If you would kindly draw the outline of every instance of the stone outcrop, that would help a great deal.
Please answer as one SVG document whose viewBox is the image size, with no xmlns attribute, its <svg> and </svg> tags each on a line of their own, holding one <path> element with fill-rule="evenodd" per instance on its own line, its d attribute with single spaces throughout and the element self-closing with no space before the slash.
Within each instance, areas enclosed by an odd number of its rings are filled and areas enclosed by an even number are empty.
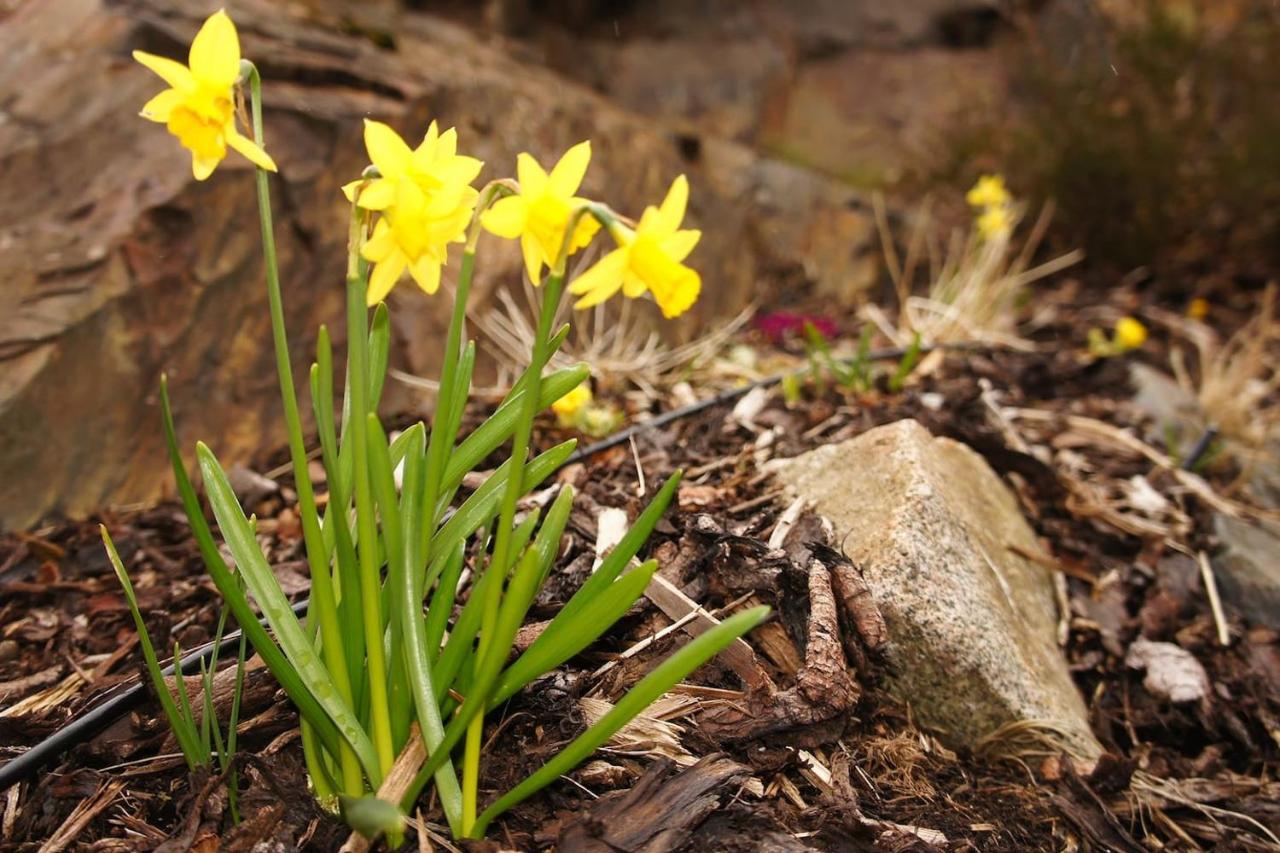
<svg viewBox="0 0 1280 853">
<path fill-rule="evenodd" d="M 1089 727 L 1086 710 L 1054 637 L 1057 616 L 1051 579 L 1043 568 L 1019 555 L 1037 553 L 1039 546 L 1012 493 L 977 453 L 952 439 L 934 437 L 917 421 L 907 420 L 879 427 L 846 442 L 823 447 L 779 464 L 775 476 L 835 524 L 837 540 L 862 573 L 889 627 L 893 690 L 910 705 L 916 718 L 954 746 L 973 748 L 1006 725 L 1025 722 L 1055 733 L 1067 750 L 1094 758 L 1101 750 Z"/>
<path fill-rule="evenodd" d="M 0 528 L 24 527 L 51 510 L 79 515 L 111 502 L 149 501 L 169 484 L 156 405 L 157 376 L 167 370 L 184 445 L 204 438 L 229 465 L 281 442 L 252 183 L 247 166 L 232 156 L 208 182 L 194 182 L 187 155 L 163 129 L 137 118 L 138 107 L 158 90 L 159 80 L 128 57 L 134 48 L 180 57 L 209 7 L 205 2 L 43 0 L 19 5 L 0 29 L 0 88 L 8 94 L 0 127 L 0 273 Z M 281 170 L 273 184 L 284 289 L 296 368 L 306 368 L 319 323 L 331 322 L 340 345 L 347 210 L 337 188 L 366 164 L 359 124 L 365 115 L 384 119 L 407 135 L 421 133 L 432 118 L 458 127 L 464 148 L 489 163 L 481 179 L 512 173 L 516 152 L 527 149 L 546 161 L 584 137 L 593 139 L 595 156 L 583 190 L 634 214 L 661 197 L 675 174 L 688 173 L 693 189 L 690 220 L 706 237 L 691 259 L 704 273 L 704 297 L 682 331 L 740 308 L 771 282 L 798 274 L 836 287 L 857 288 L 874 273 L 874 230 L 865 200 L 845 186 L 793 165 L 758 156 L 742 144 L 675 128 L 628 110 L 554 72 L 523 63 L 464 27 L 389 4 L 245 2 L 234 4 L 245 54 L 257 60 L 266 82 L 267 143 Z M 443 300 L 429 300 L 407 287 L 394 296 L 395 365 L 430 374 L 446 314 Z M 520 282 L 518 249 L 494 242 L 486 247 L 474 296 L 481 308 L 495 287 Z M 414 402 L 393 382 L 387 406 L 402 409 Z"/>
</svg>

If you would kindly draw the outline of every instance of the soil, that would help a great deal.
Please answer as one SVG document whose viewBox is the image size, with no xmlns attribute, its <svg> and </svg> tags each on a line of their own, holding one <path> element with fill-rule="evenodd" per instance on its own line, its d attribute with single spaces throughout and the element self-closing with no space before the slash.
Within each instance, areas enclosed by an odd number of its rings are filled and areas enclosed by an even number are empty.
<svg viewBox="0 0 1280 853">
<path fill-rule="evenodd" d="M 719 659 L 700 670 L 664 709 L 679 734 L 614 746 L 498 821 L 479 849 L 648 850 L 1262 850 L 1280 829 L 1280 637 L 1229 617 L 1233 643 L 1223 648 L 1192 554 L 1209 549 L 1210 507 L 1133 449 L 1080 429 L 1084 418 L 1150 438 L 1154 430 L 1131 405 L 1125 358 L 1094 360 L 1056 341 L 1084 339 L 1069 316 L 1030 353 L 996 349 L 932 356 L 901 393 L 808 389 L 791 404 L 776 389 L 752 418 L 734 418 L 730 406 L 713 407 L 559 472 L 580 490 L 561 562 L 529 619 L 548 619 L 589 569 L 599 510 L 619 506 L 633 517 L 664 476 L 680 467 L 688 472 L 678 502 L 647 547 L 663 564 L 661 576 L 709 611 L 768 602 L 780 616 L 751 637 L 755 667 L 783 693 L 796 684 L 799 661 L 835 651 L 816 649 L 810 625 L 826 616 L 820 591 L 793 548 L 768 544 L 784 508 L 761 465 L 907 416 L 972 446 L 1012 485 L 1065 580 L 1070 606 L 1064 650 L 1107 754 L 1090 773 L 1062 757 L 1012 749 L 958 755 L 912 724 L 911 710 L 886 694 L 872 624 L 844 625 L 846 665 L 830 676 L 849 685 L 843 701 L 801 701 L 763 735 L 735 729 L 719 708 L 769 699 L 744 691 L 743 671 Z M 130 617 L 98 538 L 97 523 L 107 525 L 133 578 L 152 636 L 193 648 L 213 636 L 219 603 L 177 504 L 114 509 L 84 521 L 56 522 L 0 541 L 0 757 L 13 757 L 140 676 L 141 662 Z M 349 833 L 309 797 L 294 713 L 264 670 L 250 670 L 241 718 L 240 824 L 231 826 L 222 785 L 188 775 L 154 701 L 63 756 L 35 778 L 0 794 L 0 850 L 76 850 L 175 849 L 338 849 Z M 585 727 L 583 698 L 615 699 L 683 639 L 679 630 L 624 658 L 620 654 L 673 621 L 644 599 L 588 652 L 522 693 L 491 720 L 482 800 L 518 781 Z M 309 585 L 290 482 L 277 454 L 259 467 L 275 479 L 252 503 L 262 541 L 287 593 L 303 598 Z M 1201 702 L 1174 704 L 1144 689 L 1142 673 L 1124 665 L 1128 646 L 1138 637 L 1176 642 L 1205 665 L 1213 691 Z M 1138 518 L 1132 508 L 1081 501 L 1078 471 L 1107 494 L 1140 475 L 1170 501 L 1163 513 Z M 1225 493 L 1237 474 L 1229 466 L 1205 472 L 1208 484 Z M 838 576 L 839 542 L 809 552 Z M 1035 409 L 1045 416 L 1008 421 L 992 415 L 996 411 Z M 442 835 L 440 811 L 424 800 L 421 815 Z M 538 435 L 548 445 L 564 435 L 548 422 Z M 821 538 L 820 528 L 802 517 L 805 541 Z M 1158 339 L 1141 357 L 1162 361 Z"/>
</svg>

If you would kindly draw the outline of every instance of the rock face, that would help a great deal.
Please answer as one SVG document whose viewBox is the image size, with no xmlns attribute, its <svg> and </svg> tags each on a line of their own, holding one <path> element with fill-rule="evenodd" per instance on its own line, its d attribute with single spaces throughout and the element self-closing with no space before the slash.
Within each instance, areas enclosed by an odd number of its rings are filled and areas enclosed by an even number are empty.
<svg viewBox="0 0 1280 853">
<path fill-rule="evenodd" d="M 162 128 L 137 118 L 138 108 L 162 86 L 155 76 L 128 58 L 132 48 L 180 57 L 211 5 L 203 0 L 42 0 L 18 5 L 0 28 L 0 89 L 8 93 L 0 127 L 0 170 L 7 189 L 0 201 L 0 529 L 25 527 L 52 510 L 78 515 L 110 503 L 151 500 L 170 485 L 155 401 L 158 375 L 167 370 L 183 445 L 203 438 L 230 465 L 282 442 L 252 182 L 248 168 L 233 155 L 206 183 L 192 180 L 188 156 Z M 421 134 L 432 119 L 458 127 L 463 147 L 489 164 L 480 179 L 512 174 L 516 153 L 527 149 L 545 161 L 586 137 L 594 140 L 594 159 L 583 190 L 633 214 L 660 198 L 675 175 L 687 173 L 693 186 L 690 221 L 706 235 L 690 261 L 703 270 L 704 297 L 683 331 L 741 308 L 778 277 L 801 275 L 855 290 L 875 275 L 874 226 L 863 198 L 838 183 L 716 137 L 667 126 L 650 115 L 633 114 L 562 75 L 523 63 L 463 27 L 389 3 L 242 1 L 233 5 L 245 55 L 257 59 L 264 77 L 267 143 L 281 171 L 272 181 L 284 295 L 296 371 L 306 369 L 320 322 L 334 324 L 336 347 L 344 341 L 342 284 L 348 211 L 338 189 L 367 163 L 359 129 L 365 115 L 386 120 L 407 136 Z M 394 365 L 430 375 L 447 313 L 446 304 L 404 287 L 393 296 Z M 497 287 L 520 283 L 519 248 L 487 241 L 474 292 L 478 311 Z M 392 381 L 386 406 L 405 410 L 413 401 Z"/>
<path fill-rule="evenodd" d="M 1034 553 L 1039 547 L 1011 492 L 978 454 L 958 442 L 933 436 L 916 421 L 906 420 L 879 427 L 844 443 L 823 447 L 781 464 L 775 476 L 834 522 L 837 539 L 862 572 L 889 627 L 895 692 L 909 702 L 918 720 L 953 746 L 972 747 L 1006 724 L 1034 720 L 1062 733 L 1065 747 L 1090 758 L 1101 751 L 1089 728 L 1085 708 L 1055 640 L 1056 610 L 1051 580 L 1043 568 L 1017 555 L 1014 549 Z"/>
<path fill-rule="evenodd" d="M 1224 599 L 1253 623 L 1280 630 L 1280 525 L 1265 523 L 1258 524 L 1216 513 L 1214 520 L 1214 530 L 1223 547 L 1214 559 L 1216 578 Z"/>
</svg>

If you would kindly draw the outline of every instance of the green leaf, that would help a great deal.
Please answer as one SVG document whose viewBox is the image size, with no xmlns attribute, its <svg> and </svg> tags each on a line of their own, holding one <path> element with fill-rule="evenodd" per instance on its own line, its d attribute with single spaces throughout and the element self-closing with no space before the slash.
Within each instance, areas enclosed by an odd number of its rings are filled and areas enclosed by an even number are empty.
<svg viewBox="0 0 1280 853">
<path fill-rule="evenodd" d="M 243 632 L 303 717 L 309 720 L 317 735 L 331 753 L 338 754 L 341 738 L 337 729 L 281 650 L 259 622 L 238 581 L 228 568 L 215 541 L 178 449 L 176 434 L 167 388 L 167 379 L 162 376 L 160 386 L 162 415 L 168 453 L 186 515 L 206 568 Z"/>
<path fill-rule="evenodd" d="M 734 615 L 700 635 L 672 655 L 639 682 L 601 719 L 530 776 L 487 808 L 472 827 L 471 838 L 481 838 L 494 818 L 524 800 L 572 769 L 587 758 L 627 723 L 642 712 L 659 697 L 734 641 L 764 621 L 770 612 L 768 607 L 760 606 Z"/>
<path fill-rule="evenodd" d="M 464 564 L 465 542 L 459 541 L 452 552 L 447 555 L 437 584 L 431 597 L 425 623 L 425 643 L 429 656 L 429 661 L 433 666 L 440 653 L 440 646 L 448 620 L 452 613 L 458 584 Z"/>
<path fill-rule="evenodd" d="M 500 676 L 489 703 L 491 710 L 528 684 L 571 658 L 586 648 L 613 626 L 640 598 L 658 567 L 658 562 L 651 560 L 624 575 L 597 595 L 591 606 L 565 617 L 563 610 L 547 625 L 535 641 Z"/>
<path fill-rule="evenodd" d="M 906 380 L 920 359 L 922 350 L 920 333 L 916 333 L 911 343 L 903 355 L 894 374 L 889 381 L 889 390 L 896 393 L 902 390 Z"/>
<path fill-rule="evenodd" d="M 498 511 L 498 507 L 511 465 L 509 460 L 497 468 L 476 491 L 466 499 L 454 514 L 431 539 L 429 559 L 433 562 L 450 552 L 459 542 L 464 540 L 479 528 L 487 526 Z M 576 447 L 576 440 L 570 440 L 554 447 L 536 457 L 525 466 L 525 492 L 537 487 L 544 479 L 554 473 L 573 452 Z"/>
<path fill-rule="evenodd" d="M 361 726 L 351 707 L 344 702 L 310 641 L 301 627 L 267 562 L 239 505 L 225 473 L 210 449 L 202 443 L 197 444 L 197 454 L 211 504 L 226 542 L 250 590 L 275 634 L 291 668 L 306 685 L 326 716 L 354 751 L 372 784 L 381 782 L 380 765 L 368 735 Z"/>
<path fill-rule="evenodd" d="M 105 525 L 100 525 L 100 532 L 111 563 L 122 588 L 139 636 L 139 642 L 150 678 L 162 708 L 190 770 L 195 771 L 201 764 L 201 750 L 198 735 L 190 718 L 182 716 L 168 688 L 147 629 L 137 604 L 137 600 L 131 582 Z M 180 684 L 181 682 L 181 667 L 174 667 Z"/>
<path fill-rule="evenodd" d="M 493 583 L 502 584 L 506 579 L 506 569 L 489 563 L 478 578 L 441 654 L 435 672 L 437 701 L 441 701 L 454 682 L 465 660 L 472 650 L 472 643 L 482 624 L 485 593 Z M 520 553 L 530 539 L 538 521 L 539 513 L 534 512 L 524 519 L 511 534 L 512 553 Z"/>
<path fill-rule="evenodd" d="M 342 817 L 349 826 L 369 841 L 374 841 L 384 833 L 393 834 L 402 830 L 407 822 L 404 812 L 395 804 L 371 795 L 356 798 L 345 794 L 339 794 Z"/>
<path fill-rule="evenodd" d="M 571 619 L 581 610 L 589 606 L 596 596 L 611 585 L 647 540 L 676 493 L 683 475 L 682 471 L 678 470 L 671 475 L 615 548 L 604 559 L 601 564 L 564 606 L 556 618 Z"/>
<path fill-rule="evenodd" d="M 377 412 L 385 383 L 389 360 L 390 340 L 390 328 L 389 313 L 385 303 L 380 303 L 375 307 L 368 339 L 369 393 L 368 402 L 369 412 Z"/>
<path fill-rule="evenodd" d="M 512 392 L 495 413 L 461 442 L 449 459 L 441 484 L 441 494 L 447 502 L 466 474 L 471 471 L 492 452 L 510 438 L 515 428 L 520 409 L 519 401 L 523 398 L 523 388 Z M 541 384 L 540 407 L 544 408 L 577 387 L 590 373 L 586 365 L 578 365 L 554 373 L 544 378 Z"/>
</svg>

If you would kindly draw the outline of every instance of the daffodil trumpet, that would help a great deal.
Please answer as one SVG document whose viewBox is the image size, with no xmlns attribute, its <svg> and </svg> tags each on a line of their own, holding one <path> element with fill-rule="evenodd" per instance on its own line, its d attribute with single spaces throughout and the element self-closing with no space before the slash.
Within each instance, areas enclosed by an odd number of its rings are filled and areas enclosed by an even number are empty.
<svg viewBox="0 0 1280 853">
<path fill-rule="evenodd" d="M 265 153 L 260 76 L 255 65 L 241 58 L 234 26 L 222 11 L 208 18 L 191 47 L 188 66 L 143 53 L 138 59 L 172 86 L 143 109 L 148 119 L 165 122 L 192 155 L 195 178 L 205 180 L 231 148 L 254 162 L 272 339 L 312 594 L 305 624 L 296 617 L 218 458 L 202 443 L 196 453 L 208 500 L 231 562 L 224 558 L 181 455 L 166 387 L 160 396 L 169 453 L 182 502 L 209 574 L 248 638 L 299 711 L 303 757 L 317 798 L 367 836 L 385 833 L 393 849 L 402 839 L 404 816 L 431 782 L 453 836 L 479 838 L 496 817 L 583 761 L 656 698 L 766 617 L 764 607 L 735 614 L 688 644 L 620 698 L 612 711 L 518 785 L 480 810 L 484 718 L 539 678 L 581 652 L 637 602 L 658 566 L 634 560 L 677 493 L 681 472 L 672 473 L 620 542 L 525 651 L 511 660 L 515 635 L 557 560 L 574 493 L 564 486 L 552 503 L 517 520 L 518 503 L 570 458 L 573 440 L 532 455 L 536 416 L 588 380 L 585 364 L 542 374 L 569 330 L 554 328 L 572 257 L 605 230 L 618 245 L 609 266 L 583 274 L 596 301 L 620 289 L 631 299 L 650 292 L 667 316 L 682 312 L 696 298 L 700 280 L 683 262 L 699 233 L 681 228 L 688 182 L 678 177 L 663 203 L 633 221 L 578 193 L 591 155 L 588 141 L 572 146 L 549 171 L 525 153 L 517 158 L 518 181 L 501 178 L 474 189 L 483 163 L 458 151 L 457 130 L 431 125 L 415 147 L 382 122 L 366 121 L 363 135 L 372 165 L 342 189 L 351 203 L 345 284 L 347 332 L 345 382 L 336 369 L 328 329 L 320 327 L 308 381 L 327 499 L 322 510 L 312 483 L 286 334 L 267 173 L 276 165 Z M 465 435 L 461 428 L 476 361 L 476 344 L 465 340 L 466 308 L 482 230 L 519 242 L 526 272 L 539 287 L 541 302 L 528 366 L 493 413 Z M 410 278 L 427 295 L 439 291 L 456 242 L 462 243 L 434 418 L 390 437 L 377 413 L 392 344 L 387 298 L 400 281 Z M 374 799 L 394 766 L 422 753 L 426 754 L 399 804 Z M 463 482 L 509 441 L 511 454 L 462 499 Z M 240 94 L 248 94 L 250 139 L 237 132 Z M 464 604 L 455 601 L 470 555 L 473 581 Z"/>
</svg>

